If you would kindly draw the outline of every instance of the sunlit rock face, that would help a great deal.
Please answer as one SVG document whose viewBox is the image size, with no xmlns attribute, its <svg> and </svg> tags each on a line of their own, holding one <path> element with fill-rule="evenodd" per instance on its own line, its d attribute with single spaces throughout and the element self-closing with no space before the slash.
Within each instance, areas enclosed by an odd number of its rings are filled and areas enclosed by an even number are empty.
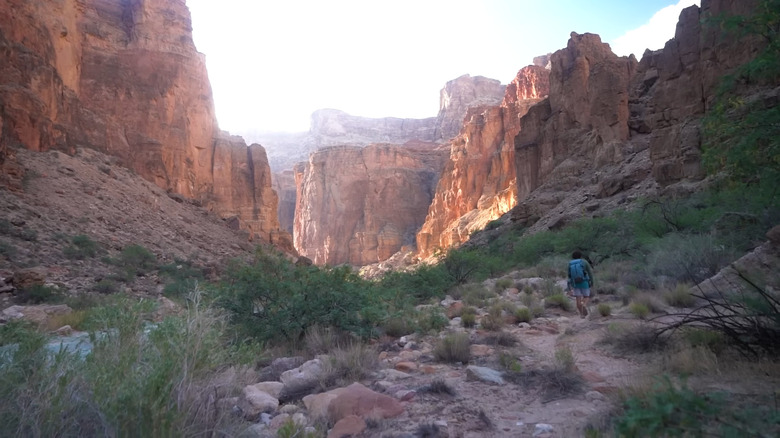
<svg viewBox="0 0 780 438">
<path fill-rule="evenodd" d="M 447 82 L 440 92 L 440 109 L 437 118 L 437 125 L 436 140 L 442 140 L 446 141 L 456 136 L 460 131 L 469 108 L 480 106 L 486 106 L 499 105 L 504 97 L 506 87 L 497 80 L 478 76 L 473 77 L 467 74 Z"/>
<path fill-rule="evenodd" d="M 366 147 L 338 146 L 322 149 L 312 154 L 307 165 L 295 167 L 295 177 L 298 190 L 294 232 L 295 246 L 299 253 L 319 265 L 335 265 L 346 263 L 359 266 L 385 260 L 405 246 L 413 244 L 415 232 L 423 222 L 447 152 L 434 144 L 415 142 L 404 146 L 383 144 L 370 145 Z"/>
<path fill-rule="evenodd" d="M 440 108 L 438 116 L 420 119 L 390 117 L 378 118 L 359 117 L 336 109 L 321 109 L 312 113 L 309 133 L 246 132 L 241 134 L 248 140 L 262 144 L 267 149 L 272 169 L 276 172 L 291 169 L 296 163 L 306 161 L 310 153 L 325 147 L 334 146 L 364 146 L 377 143 L 403 144 L 409 141 L 444 143 L 458 134 L 468 108 L 483 105 L 498 105 L 503 98 L 505 87 L 499 81 L 479 76 L 473 77 L 465 75 L 448 82 L 440 92 Z"/>
<path fill-rule="evenodd" d="M 529 66 L 520 70 L 515 78 L 504 90 L 503 100 L 498 105 L 477 107 L 469 110 L 458 136 L 451 141 L 449 157 L 424 223 L 416 237 L 419 256 L 426 257 L 438 250 L 444 250 L 468 240 L 470 234 L 508 211 L 516 204 L 516 177 L 514 155 L 514 138 L 521 129 L 521 118 L 529 108 L 547 95 L 550 87 L 549 70 L 538 66 Z"/>
<path fill-rule="evenodd" d="M 238 138 L 230 138 L 220 133 L 215 119 L 213 101 L 203 56 L 197 52 L 192 41 L 189 12 L 183 0 L 110 1 L 106 0 L 75 0 L 43 1 L 2 0 L 0 11 L 0 112 L 4 121 L 0 144 L 14 143 L 38 151 L 56 149 L 72 153 L 78 147 L 92 147 L 119 157 L 125 165 L 162 188 L 202 201 L 224 216 L 238 215 L 242 226 L 253 235 L 266 240 L 280 239 L 276 210 L 276 196 L 270 188 L 266 155 L 257 148 L 249 148 Z M 215 185 L 229 183 L 229 188 Z"/>
</svg>

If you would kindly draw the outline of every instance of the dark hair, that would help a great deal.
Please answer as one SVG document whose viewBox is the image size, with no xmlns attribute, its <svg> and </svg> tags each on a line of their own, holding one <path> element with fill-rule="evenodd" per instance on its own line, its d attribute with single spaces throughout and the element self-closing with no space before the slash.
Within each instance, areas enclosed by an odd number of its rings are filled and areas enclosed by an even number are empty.
<svg viewBox="0 0 780 438">
<path fill-rule="evenodd" d="M 582 258 L 582 253 L 579 251 L 574 251 L 572 255 L 572 259 L 578 259 Z"/>
</svg>

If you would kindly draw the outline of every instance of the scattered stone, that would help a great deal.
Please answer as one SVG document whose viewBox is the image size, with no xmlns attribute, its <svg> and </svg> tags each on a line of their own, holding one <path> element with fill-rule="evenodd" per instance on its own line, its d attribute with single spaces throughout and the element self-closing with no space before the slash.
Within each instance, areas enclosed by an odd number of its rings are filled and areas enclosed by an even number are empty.
<svg viewBox="0 0 780 438">
<path fill-rule="evenodd" d="M 487 345 L 479 344 L 474 344 L 470 346 L 470 352 L 473 357 L 483 357 L 493 355 L 494 349 Z"/>
<path fill-rule="evenodd" d="M 405 350 L 400 352 L 398 356 L 400 360 L 405 361 L 415 361 L 419 359 L 422 355 L 423 354 L 421 351 L 417 350 Z"/>
<path fill-rule="evenodd" d="M 272 418 L 272 416 L 268 413 L 262 413 L 260 416 L 259 422 L 267 426 L 270 426 Z"/>
<path fill-rule="evenodd" d="M 466 368 L 467 380 L 475 381 L 475 380 L 493 384 L 503 385 L 504 383 L 501 372 L 485 367 L 473 366 L 469 366 Z"/>
<path fill-rule="evenodd" d="M 546 433 L 552 433 L 554 430 L 553 426 L 549 424 L 539 423 L 535 425 L 535 430 L 534 428 L 533 436 L 536 437 Z"/>
<path fill-rule="evenodd" d="M 268 381 L 266 382 L 262 382 L 252 385 L 251 386 L 272 396 L 273 397 L 278 399 L 284 386 L 284 384 L 280 382 L 272 381 Z"/>
<path fill-rule="evenodd" d="M 382 371 L 384 375 L 383 379 L 392 382 L 407 379 L 413 376 L 405 372 L 394 369 L 387 369 Z"/>
<path fill-rule="evenodd" d="M 341 392 L 344 388 L 339 388 L 320 394 L 313 394 L 303 397 L 303 402 L 310 416 L 316 420 L 328 418 L 328 409 L 330 404 Z"/>
<path fill-rule="evenodd" d="M 603 401 L 607 398 L 600 392 L 596 391 L 590 391 L 585 394 L 586 399 L 591 402 L 596 401 Z"/>
<path fill-rule="evenodd" d="M 462 310 L 463 312 L 464 304 L 460 301 L 455 301 L 450 304 L 447 309 L 447 317 L 451 319 L 457 317 L 461 316 Z"/>
<path fill-rule="evenodd" d="M 395 398 L 401 401 L 409 401 L 413 399 L 416 394 L 416 391 L 412 390 L 403 390 L 396 392 L 394 396 Z"/>
<path fill-rule="evenodd" d="M 281 413 L 280 414 L 272 418 L 269 425 L 272 430 L 277 430 L 283 426 L 287 421 L 291 419 L 291 414 Z"/>
<path fill-rule="evenodd" d="M 281 374 L 280 379 L 286 388 L 299 388 L 306 387 L 317 381 L 323 372 L 321 359 L 315 358 L 304 363 L 299 367 L 288 370 Z"/>
<path fill-rule="evenodd" d="M 261 413 L 275 412 L 279 405 L 279 400 L 265 392 L 258 389 L 252 385 L 248 385 L 243 390 L 243 398 L 240 404 L 240 406 L 247 418 L 255 418 Z"/>
<path fill-rule="evenodd" d="M 286 404 L 279 408 L 279 412 L 289 414 L 291 415 L 296 413 L 299 411 L 299 407 L 293 404 Z"/>
<path fill-rule="evenodd" d="M 399 401 L 389 396 L 381 394 L 371 390 L 359 383 L 354 383 L 345 388 L 342 388 L 338 395 L 331 402 L 328 406 L 328 414 L 331 421 L 337 421 L 350 415 L 357 415 L 361 417 L 384 418 L 391 418 L 399 416 L 404 412 L 404 408 Z"/>
<path fill-rule="evenodd" d="M 73 331 L 72 327 L 70 325 L 66 325 L 59 328 L 53 332 L 55 334 L 59 336 L 68 336 L 72 335 Z"/>
<path fill-rule="evenodd" d="M 396 363 L 395 368 L 398 372 L 399 371 L 406 373 L 409 373 L 417 370 L 418 367 L 416 363 L 412 362 L 404 361 L 405 362 L 400 362 Z"/>
<path fill-rule="evenodd" d="M 259 371 L 259 381 L 272 381 L 279 380 L 282 373 L 297 367 L 303 364 L 305 360 L 303 357 L 285 357 L 281 358 L 278 358 L 272 361 L 270 365 Z"/>
<path fill-rule="evenodd" d="M 522 329 L 530 329 L 531 327 L 530 323 L 522 322 L 518 324 L 518 327 Z"/>
<path fill-rule="evenodd" d="M 582 376 L 585 381 L 589 383 L 600 383 L 605 381 L 605 378 L 596 372 L 594 371 L 586 371 L 582 373 Z"/>
<path fill-rule="evenodd" d="M 344 438 L 357 435 L 363 432 L 367 427 L 367 426 L 364 420 L 358 416 L 354 415 L 348 415 L 337 422 L 327 435 L 328 438 Z"/>
</svg>

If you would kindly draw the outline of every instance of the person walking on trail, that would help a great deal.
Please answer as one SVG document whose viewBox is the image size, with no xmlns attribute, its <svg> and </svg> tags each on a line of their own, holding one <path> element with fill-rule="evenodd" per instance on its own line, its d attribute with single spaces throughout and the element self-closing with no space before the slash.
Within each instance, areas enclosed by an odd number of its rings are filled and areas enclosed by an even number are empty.
<svg viewBox="0 0 780 438">
<path fill-rule="evenodd" d="M 593 274 L 591 266 L 586 259 L 584 259 L 580 251 L 575 251 L 572 255 L 572 259 L 568 265 L 568 285 L 576 300 L 576 305 L 582 319 L 588 316 L 588 304 L 591 294 L 590 290 L 593 285 Z"/>
</svg>

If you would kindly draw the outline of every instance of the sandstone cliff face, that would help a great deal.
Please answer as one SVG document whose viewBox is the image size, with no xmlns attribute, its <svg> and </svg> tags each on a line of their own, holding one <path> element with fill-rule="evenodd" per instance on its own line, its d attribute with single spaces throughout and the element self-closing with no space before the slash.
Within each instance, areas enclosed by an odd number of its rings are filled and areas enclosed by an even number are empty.
<svg viewBox="0 0 780 438">
<path fill-rule="evenodd" d="M 595 35 L 573 33 L 567 47 L 551 55 L 551 82 L 549 98 L 532 107 L 521 121 L 523 128 L 515 138 L 518 206 L 513 210 L 512 219 L 536 229 L 555 228 L 582 215 L 615 208 L 640 196 L 652 196 L 671 184 L 685 180 L 695 181 L 704 177 L 701 165 L 701 119 L 712 104 L 720 78 L 755 55 L 761 45 L 759 40 L 745 39 L 738 41 L 723 35 L 718 27 L 701 25 L 703 17 L 722 14 L 748 14 L 755 6 L 755 1 L 703 0 L 701 8 L 694 6 L 682 11 L 675 38 L 669 41 L 661 51 L 646 51 L 640 63 L 632 58 L 619 58 Z"/>
<path fill-rule="evenodd" d="M 466 241 L 472 231 L 482 229 L 488 223 L 510 210 L 515 205 L 517 185 L 515 175 L 514 148 L 514 138 L 521 129 L 521 118 L 531 106 L 547 95 L 550 86 L 549 71 L 540 66 L 528 66 L 519 71 L 517 76 L 506 88 L 504 98 L 500 105 L 471 108 L 459 136 L 452 140 L 449 160 L 438 184 L 435 195 L 423 225 L 416 237 L 418 253 L 423 257 L 430 256 L 436 249 L 446 249 Z"/>
<path fill-rule="evenodd" d="M 478 106 L 490 106 L 500 104 L 504 96 L 506 87 L 497 80 L 479 76 L 473 77 L 467 74 L 447 82 L 440 92 L 440 109 L 437 118 L 437 127 L 436 140 L 446 141 L 458 135 L 463 125 L 464 119 L 469 109 Z"/>
<path fill-rule="evenodd" d="M 682 11 L 676 30 L 675 38 L 669 41 L 661 51 L 646 52 L 639 65 L 637 74 L 632 84 L 633 93 L 631 103 L 632 115 L 630 128 L 637 133 L 650 133 L 650 152 L 653 163 L 653 175 L 660 184 L 666 185 L 688 178 L 702 178 L 700 120 L 711 105 L 722 76 L 754 57 L 764 43 L 758 39 L 743 39 L 737 42 L 731 37 L 724 37 L 717 25 L 701 24 L 705 17 L 717 16 L 723 13 L 744 15 L 752 13 L 756 5 L 756 1 L 716 0 L 704 0 L 700 7 L 689 7 Z"/>
<path fill-rule="evenodd" d="M 355 116 L 333 109 L 324 109 L 316 111 L 312 114 L 310 131 L 306 133 L 246 132 L 241 135 L 249 141 L 260 143 L 267 149 L 272 169 L 276 172 L 291 169 L 296 163 L 306 161 L 310 153 L 325 147 L 349 145 L 354 146 L 364 146 L 375 143 L 403 144 L 410 141 L 445 143 L 458 133 L 469 108 L 482 105 L 498 105 L 503 98 L 505 87 L 499 81 L 478 76 L 474 77 L 464 75 L 447 83 L 440 93 L 440 110 L 436 117 L 420 119 L 385 117 L 387 118 L 371 118 Z"/>
<path fill-rule="evenodd" d="M 365 147 L 340 146 L 323 149 L 312 154 L 306 167 L 296 167 L 295 176 L 298 190 L 295 214 L 295 248 L 318 265 L 335 265 L 344 263 L 363 265 L 384 260 L 414 241 L 414 234 L 424 220 L 447 151 L 438 149 L 432 144 L 420 144 L 404 146 L 379 144 Z"/>
<path fill-rule="evenodd" d="M 160 0 L 132 1 L 84 0 L 37 1 L 3 0 L 0 15 L 0 110 L 4 121 L 0 141 L 3 145 L 16 144 L 38 151 L 56 149 L 72 153 L 78 147 L 92 147 L 120 157 L 125 165 L 162 188 L 204 201 L 223 216 L 238 215 L 243 226 L 259 237 L 268 240 L 277 240 L 276 197 L 263 173 L 268 173 L 266 157 L 256 148 L 248 148 L 238 139 L 228 139 L 219 132 L 214 114 L 213 102 L 204 61 L 192 42 L 189 12 L 183 0 L 164 1 Z M 214 185 L 230 183 L 229 188 Z"/>
<path fill-rule="evenodd" d="M 296 172 L 302 173 L 306 163 L 299 163 L 291 170 L 274 173 L 272 177 L 272 185 L 279 198 L 278 220 L 282 229 L 292 236 L 296 204 L 296 194 L 297 190 L 296 186 L 295 177 Z"/>
</svg>

